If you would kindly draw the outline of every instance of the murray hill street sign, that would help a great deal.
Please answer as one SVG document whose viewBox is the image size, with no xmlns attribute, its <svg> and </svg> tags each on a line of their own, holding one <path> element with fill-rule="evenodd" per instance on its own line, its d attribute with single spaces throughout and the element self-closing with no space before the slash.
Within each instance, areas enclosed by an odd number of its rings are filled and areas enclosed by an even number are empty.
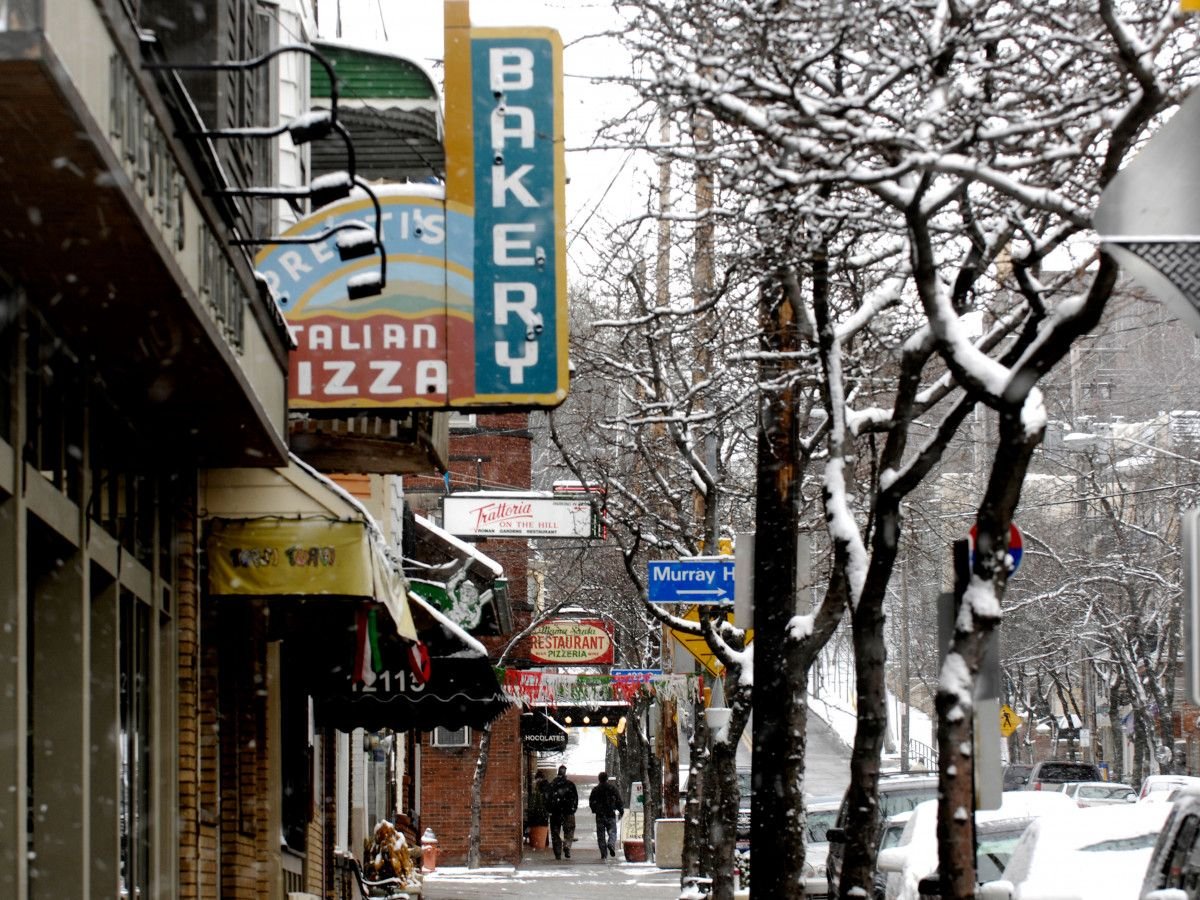
<svg viewBox="0 0 1200 900">
<path fill-rule="evenodd" d="M 648 562 L 648 600 L 654 603 L 677 603 L 700 604 L 733 603 L 734 597 L 734 561 L 732 557 L 696 557 L 687 559 L 652 561 Z"/>
</svg>

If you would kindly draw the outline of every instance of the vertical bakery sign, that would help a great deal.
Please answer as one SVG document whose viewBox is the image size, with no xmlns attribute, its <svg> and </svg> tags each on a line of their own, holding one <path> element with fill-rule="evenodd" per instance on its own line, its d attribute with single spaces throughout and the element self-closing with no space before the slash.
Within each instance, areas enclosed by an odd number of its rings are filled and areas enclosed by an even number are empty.
<svg viewBox="0 0 1200 900">
<path fill-rule="evenodd" d="M 565 194 L 561 39 L 555 30 L 540 28 L 472 29 L 466 0 L 446 0 L 446 179 L 444 185 L 371 185 L 380 206 L 360 191 L 344 201 L 321 208 L 284 234 L 290 241 L 263 248 L 255 266 L 276 293 L 294 340 L 289 381 L 289 407 L 310 409 L 369 408 L 545 408 L 560 405 L 568 389 L 568 325 L 566 301 Z M 351 300 L 346 284 L 379 264 L 369 255 L 343 262 L 335 236 L 356 228 L 373 230 L 377 215 L 386 259 L 386 284 L 381 295 Z M 297 243 L 324 234 L 328 238 Z"/>
</svg>

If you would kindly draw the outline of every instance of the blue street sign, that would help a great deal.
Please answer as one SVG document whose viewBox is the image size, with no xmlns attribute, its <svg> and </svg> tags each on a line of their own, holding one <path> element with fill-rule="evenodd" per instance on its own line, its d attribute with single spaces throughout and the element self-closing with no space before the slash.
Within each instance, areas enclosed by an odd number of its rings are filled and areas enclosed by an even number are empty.
<svg viewBox="0 0 1200 900">
<path fill-rule="evenodd" d="M 649 677 L 658 676 L 662 674 L 661 668 L 612 668 L 609 673 L 612 678 L 622 678 Z"/>
<path fill-rule="evenodd" d="M 649 601 L 655 603 L 680 603 L 701 604 L 732 603 L 734 599 L 734 560 L 730 557 L 698 557 L 689 559 L 653 561 L 648 562 L 648 591 Z"/>
</svg>

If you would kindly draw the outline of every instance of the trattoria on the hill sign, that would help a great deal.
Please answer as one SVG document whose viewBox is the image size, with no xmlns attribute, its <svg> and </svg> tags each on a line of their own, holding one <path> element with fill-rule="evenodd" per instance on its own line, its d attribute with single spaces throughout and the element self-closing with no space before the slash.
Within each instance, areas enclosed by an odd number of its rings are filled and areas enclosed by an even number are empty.
<svg viewBox="0 0 1200 900">
<path fill-rule="evenodd" d="M 550 665 L 588 665 L 611 664 L 613 660 L 613 644 L 608 625 L 603 619 L 555 619 L 546 622 L 536 628 L 531 636 L 530 658 L 533 662 Z"/>
</svg>

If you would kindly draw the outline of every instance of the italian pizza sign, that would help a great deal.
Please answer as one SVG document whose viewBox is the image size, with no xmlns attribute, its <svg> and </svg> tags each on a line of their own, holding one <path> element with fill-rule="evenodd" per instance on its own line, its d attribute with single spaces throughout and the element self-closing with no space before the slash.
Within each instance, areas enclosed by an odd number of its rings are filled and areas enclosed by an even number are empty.
<svg viewBox="0 0 1200 900">
<path fill-rule="evenodd" d="M 565 401 L 569 381 L 565 227 L 565 183 L 561 39 L 552 29 L 471 29 L 464 5 L 447 4 L 446 53 L 446 183 L 373 187 L 374 199 L 361 190 L 347 200 L 321 208 L 282 235 L 286 241 L 262 248 L 255 268 L 274 290 L 294 340 L 289 371 L 289 407 L 303 409 L 440 408 L 444 409 L 549 408 Z M 351 299 L 347 286 L 377 273 L 385 277 L 382 294 Z M 372 253 L 346 252 L 347 236 L 352 249 L 369 243 Z"/>
<path fill-rule="evenodd" d="M 608 624 L 602 619 L 555 619 L 542 624 L 532 632 L 531 639 L 530 659 L 534 662 L 549 665 L 588 665 L 611 664 L 613 660 L 613 644 Z"/>
</svg>

